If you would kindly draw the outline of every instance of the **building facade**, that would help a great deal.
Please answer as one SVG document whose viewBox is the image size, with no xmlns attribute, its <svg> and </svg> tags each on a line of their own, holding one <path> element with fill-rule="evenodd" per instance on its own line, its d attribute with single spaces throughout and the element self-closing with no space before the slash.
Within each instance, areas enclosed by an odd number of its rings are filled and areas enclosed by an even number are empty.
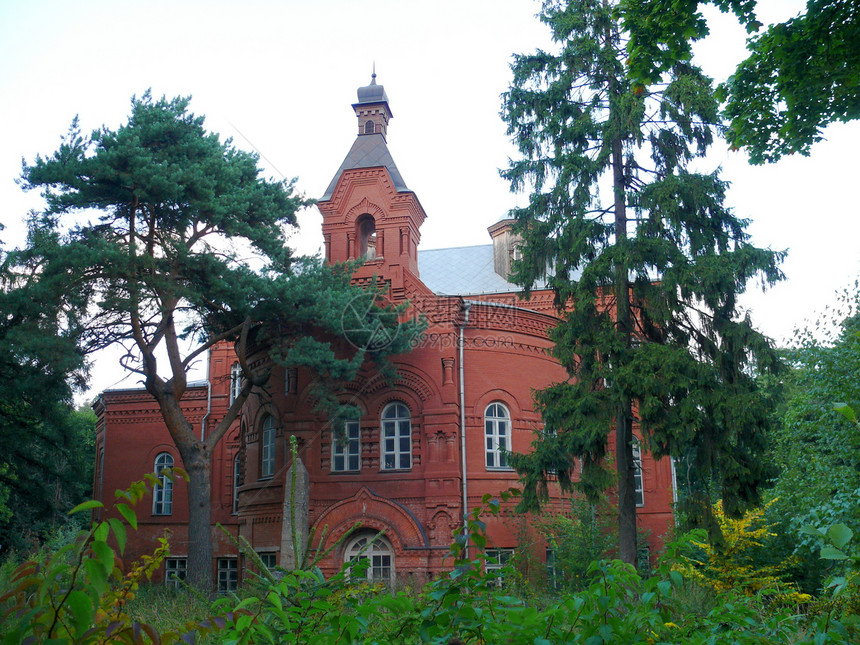
<svg viewBox="0 0 860 645">
<path fill-rule="evenodd" d="M 327 552 L 320 564 L 325 573 L 332 573 L 384 531 L 365 553 L 372 563 L 367 575 L 378 580 L 420 582 L 451 567 L 444 557 L 465 512 L 479 505 L 483 496 L 518 486 L 516 474 L 507 464 L 507 451 L 526 452 L 543 423 L 533 404 L 533 392 L 568 377 L 550 354 L 549 330 L 557 320 L 551 291 L 537 288 L 526 302 L 507 279 L 517 243 L 508 219 L 489 226 L 490 244 L 419 252 L 420 230 L 426 215 L 416 195 L 408 189 L 386 146 L 391 111 L 387 95 L 374 78 L 370 85 L 359 89 L 354 109 L 358 123 L 358 136 L 319 203 L 327 262 L 365 259 L 353 277 L 357 284 L 383 283 L 393 303 L 410 302 L 410 315 L 422 315 L 429 325 L 410 353 L 396 357 L 397 379 L 389 383 L 369 365 L 343 389 L 342 398 L 358 407 L 362 415 L 338 431 L 312 409 L 313 374 L 301 369 L 272 365 L 264 350 L 252 358 L 255 365 L 272 367 L 271 382 L 248 399 L 236 424 L 213 456 L 213 517 L 227 532 L 246 538 L 267 565 L 291 562 L 290 468 L 294 466 L 304 497 L 296 496 L 299 533 L 311 535 L 310 554 Z M 152 400 L 141 390 L 106 391 L 99 400 L 97 492 L 105 493 L 170 463 L 181 465 Z M 650 531 L 650 546 L 656 547 L 672 521 L 672 463 L 641 454 L 637 476 L 640 526 Z M 225 411 L 239 381 L 229 346 L 212 351 L 207 382 L 190 389 L 184 402 L 191 422 L 202 429 Z M 140 518 L 141 527 L 129 555 L 144 553 L 165 526 L 172 528 L 173 555 L 165 571 L 173 574 L 181 570 L 185 511 L 184 482 L 176 482 L 169 491 L 157 491 L 150 516 Z M 528 522 L 514 513 L 512 505 L 487 522 L 492 557 L 500 560 L 517 545 Z M 241 576 L 242 560 L 225 534 L 212 529 L 217 551 L 213 569 L 225 589 Z M 549 508 L 561 513 L 568 504 L 556 489 Z M 300 465 L 291 463 L 289 437 L 296 437 Z M 535 543 L 539 560 L 547 555 L 539 539 Z"/>
</svg>

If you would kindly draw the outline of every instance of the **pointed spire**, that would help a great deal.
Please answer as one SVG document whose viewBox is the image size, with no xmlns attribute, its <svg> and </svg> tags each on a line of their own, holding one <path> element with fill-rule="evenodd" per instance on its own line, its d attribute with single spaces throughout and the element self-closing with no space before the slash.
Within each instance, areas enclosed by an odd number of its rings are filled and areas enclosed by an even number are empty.
<svg viewBox="0 0 860 645">
<path fill-rule="evenodd" d="M 375 61 L 373 61 L 372 72 L 372 79 L 370 85 L 376 85 L 376 78 L 375 65 Z"/>
</svg>

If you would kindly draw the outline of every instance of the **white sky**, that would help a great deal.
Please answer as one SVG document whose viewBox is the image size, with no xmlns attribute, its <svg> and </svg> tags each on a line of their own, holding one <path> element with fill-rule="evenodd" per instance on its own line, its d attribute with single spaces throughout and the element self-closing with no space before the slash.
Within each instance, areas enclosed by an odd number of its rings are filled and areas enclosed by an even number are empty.
<svg viewBox="0 0 860 645">
<path fill-rule="evenodd" d="M 22 242 L 25 212 L 40 205 L 39 195 L 23 193 L 15 183 L 23 159 L 53 152 L 76 113 L 85 132 L 104 124 L 114 129 L 127 119 L 131 96 L 151 88 L 155 96 L 193 95 L 192 111 L 207 116 L 206 128 L 233 138 L 239 147 L 260 151 L 268 174 L 299 178 L 298 186 L 307 196 L 320 197 L 355 138 L 357 127 L 351 107 L 358 87 L 369 83 L 373 61 L 395 117 L 389 127 L 388 145 L 408 187 L 416 192 L 429 217 L 422 228 L 422 249 L 489 243 L 486 229 L 518 202 L 497 172 L 514 152 L 499 116 L 501 93 L 508 87 L 510 55 L 548 46 L 547 30 L 533 17 L 540 5 L 534 0 L 248 0 L 244 1 L 0 0 L 0 192 L 2 239 L 10 247 Z M 749 229 L 757 245 L 790 251 L 784 269 L 788 280 L 763 295 L 757 291 L 745 300 L 761 330 L 783 343 L 859 273 L 860 214 L 854 194 L 860 181 L 856 152 L 860 147 L 860 123 L 830 127 L 809 158 L 790 158 L 766 167 L 750 167 L 742 153 L 716 152 L 711 159 L 732 183 L 729 201 L 739 215 L 752 219 Z M 711 37 L 698 49 L 698 62 L 716 79 L 723 80 L 742 56 L 744 34 L 733 19 L 715 14 Z M 321 246 L 320 217 L 315 209 L 304 214 L 294 244 L 303 253 L 315 253 Z M 783 20 L 803 10 L 804 0 L 760 0 L 759 15 L 764 23 Z M 93 390 L 115 385 L 118 372 L 104 359 L 94 369 Z"/>
</svg>

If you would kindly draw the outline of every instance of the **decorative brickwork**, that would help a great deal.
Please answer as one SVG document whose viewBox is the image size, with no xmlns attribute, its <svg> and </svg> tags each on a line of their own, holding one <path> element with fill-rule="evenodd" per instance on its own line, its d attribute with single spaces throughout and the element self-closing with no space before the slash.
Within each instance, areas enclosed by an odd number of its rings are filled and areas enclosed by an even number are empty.
<svg viewBox="0 0 860 645">
<path fill-rule="evenodd" d="M 552 292 L 537 291 L 526 301 L 511 290 L 466 296 L 436 295 L 420 279 L 417 248 L 425 214 L 415 194 L 406 189 L 378 131 L 366 134 L 361 130 L 370 119 L 374 128 L 387 127 L 390 116 L 384 90 L 375 84 L 364 89 L 376 104 L 356 103 L 363 149 L 378 155 L 385 163 L 368 167 L 347 158 L 319 205 L 328 262 L 366 259 L 353 278 L 356 285 L 382 284 L 394 303 L 410 302 L 410 315 L 423 317 L 429 325 L 410 353 L 393 358 L 398 374 L 388 381 L 368 362 L 354 382 L 343 384 L 342 400 L 354 402 L 361 412 L 358 435 L 358 469 L 332 468 L 332 426 L 315 411 L 311 393 L 316 375 L 303 368 L 286 369 L 273 363 L 262 346 L 252 358 L 253 369 L 272 368 L 269 386 L 252 393 L 233 429 L 213 454 L 213 519 L 259 548 L 279 552 L 283 543 L 283 507 L 290 464 L 289 437 L 297 436 L 301 458 L 308 470 L 309 526 L 325 537 L 323 549 L 355 531 L 383 531 L 391 544 L 397 576 L 424 579 L 451 567 L 444 559 L 454 531 L 485 494 L 494 495 L 517 484 L 516 473 L 503 467 L 487 469 L 486 410 L 498 402 L 510 412 L 509 439 L 512 451 L 527 451 L 542 423 L 533 401 L 534 391 L 569 377 L 551 354 L 549 333 L 557 318 Z M 104 392 L 97 405 L 98 421 L 96 491 L 109 504 L 113 491 L 151 471 L 157 451 L 166 450 L 181 464 L 153 400 L 142 390 Z M 644 506 L 638 510 L 640 526 L 649 530 L 653 553 L 671 524 L 672 475 L 670 462 L 642 455 Z M 235 359 L 230 346 L 218 346 L 210 357 L 209 384 L 189 390 L 183 404 L 194 426 L 223 417 L 229 399 L 230 369 Z M 172 517 L 141 515 L 142 530 L 129 536 L 129 559 L 150 551 L 166 526 L 172 529 L 175 552 L 186 549 L 187 495 L 182 481 L 176 483 Z M 487 522 L 490 542 L 497 549 L 517 546 L 513 505 L 507 504 L 500 519 Z M 274 475 L 260 477 L 262 420 L 267 414 L 275 418 L 275 445 L 266 449 L 274 460 Z M 235 554 L 235 548 L 213 528 L 215 558 Z M 328 574 L 343 564 L 343 543 L 320 563 Z M 562 512 L 568 503 L 551 484 L 551 512 Z M 401 405 L 396 423 L 381 416 L 391 402 Z M 544 557 L 543 545 L 538 539 L 534 545 L 536 557 Z M 234 464 L 238 454 L 240 473 L 237 481 Z M 464 477 L 469 498 L 464 509 Z"/>
</svg>

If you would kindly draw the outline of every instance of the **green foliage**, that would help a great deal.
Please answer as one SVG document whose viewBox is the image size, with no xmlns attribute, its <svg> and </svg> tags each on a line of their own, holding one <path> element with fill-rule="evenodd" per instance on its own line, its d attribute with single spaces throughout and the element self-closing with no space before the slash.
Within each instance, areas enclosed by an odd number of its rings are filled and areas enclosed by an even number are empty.
<svg viewBox="0 0 860 645">
<path fill-rule="evenodd" d="M 452 569 L 418 593 L 393 592 L 380 585 L 356 584 L 347 567 L 327 580 L 313 564 L 295 571 L 267 570 L 251 549 L 245 552 L 261 574 L 242 597 L 223 597 L 214 602 L 214 615 L 181 592 L 140 586 L 168 553 L 164 539 L 155 553 L 122 572 L 119 558 L 129 530 L 137 530 L 133 507 L 156 481 L 153 474 L 118 495 L 117 509 L 125 521 L 113 519 L 94 523 L 91 529 L 20 565 L 11 580 L 4 580 L 0 602 L 0 643 L 158 643 L 195 642 L 244 643 L 352 643 L 455 644 L 506 643 L 524 645 L 622 643 L 734 644 L 739 643 L 852 643 L 857 637 L 858 557 L 849 528 L 837 525 L 825 531 L 808 530 L 829 545 L 822 549 L 822 557 L 846 563 L 845 574 L 832 578 L 827 597 L 813 604 L 807 616 L 773 601 L 767 590 L 751 596 L 729 591 L 696 598 L 697 585 L 672 569 L 680 560 L 680 543 L 671 543 L 657 575 L 643 578 L 632 566 L 618 561 L 595 560 L 588 567 L 585 588 L 538 606 L 512 594 L 500 582 L 513 571 L 486 571 L 486 515 L 496 516 L 513 491 L 483 498 L 481 507 L 471 512 L 450 550 Z M 78 513 L 100 507 L 100 502 L 86 502 L 74 510 Z M 367 566 L 367 560 L 350 563 L 353 569 Z"/>
<path fill-rule="evenodd" d="M 266 593 L 260 598 L 249 596 L 241 600 L 235 608 L 239 613 L 225 625 L 223 636 L 227 643 L 336 643 L 357 642 L 377 608 L 373 602 L 364 602 L 371 595 L 350 589 L 346 568 L 326 580 L 318 570 L 300 569 L 271 578 L 262 590 Z M 227 598 L 216 600 L 215 611 L 225 611 L 233 606 L 234 600 Z"/>
<path fill-rule="evenodd" d="M 822 139 L 822 128 L 832 122 L 860 119 L 860 12 L 853 0 L 807 0 L 806 12 L 765 29 L 755 16 L 756 0 L 700 0 L 693 2 L 682 0 L 621 0 L 619 8 L 625 27 L 632 34 L 627 46 L 630 57 L 629 75 L 635 88 L 658 83 L 676 62 L 691 59 L 691 44 L 709 34 L 709 27 L 698 9 L 702 4 L 713 4 L 725 12 L 732 11 L 752 35 L 747 44 L 749 55 L 720 89 L 730 124 L 726 136 L 731 146 L 747 148 L 752 163 L 770 162 L 792 153 L 808 155 L 812 144 Z"/>
<path fill-rule="evenodd" d="M 773 474 L 762 456 L 770 415 L 751 374 L 775 371 L 780 365 L 769 343 L 738 310 L 738 299 L 752 278 L 769 285 L 782 277 L 779 266 L 783 254 L 751 245 L 743 221 L 723 205 L 727 187 L 717 173 L 693 172 L 691 162 L 706 154 L 720 120 L 710 81 L 694 65 L 675 59 L 659 86 L 631 88 L 626 78 L 625 49 L 630 34 L 617 22 L 614 3 L 595 0 L 546 0 L 539 18 L 550 27 L 557 51 L 514 56 L 512 86 L 504 96 L 503 117 L 522 156 L 502 173 L 514 190 L 529 191 L 529 205 L 511 211 L 523 240 L 522 259 L 515 263 L 514 280 L 528 292 L 542 281 L 553 289 L 561 319 L 552 333 L 555 355 L 571 377 L 535 395 L 546 426 L 534 441 L 532 454 L 512 456 L 511 462 L 524 479 L 524 506 L 533 508 L 547 497 L 547 476 L 554 475 L 565 491 L 577 486 L 592 499 L 613 482 L 618 486 L 620 556 L 629 563 L 636 561 L 632 448 L 633 426 L 638 422 L 644 448 L 656 456 L 685 456 L 696 475 L 685 501 L 707 517 L 710 507 L 709 482 L 718 482 L 727 512 L 734 515 L 759 500 L 758 486 Z M 605 469 L 610 432 L 616 433 L 615 478 Z"/>
<path fill-rule="evenodd" d="M 587 587 L 590 577 L 587 573 L 592 562 L 605 558 L 617 544 L 617 537 L 613 520 L 613 509 L 605 502 L 595 505 L 580 497 L 572 497 L 570 501 L 570 512 L 537 519 L 536 524 L 539 532 L 546 538 L 547 548 L 552 549 L 555 579 L 550 581 L 550 588 L 557 592 L 566 591 L 580 591 Z"/>
<path fill-rule="evenodd" d="M 691 44 L 709 35 L 709 28 L 706 21 L 698 9 L 702 4 L 713 4 L 725 12 L 732 11 L 751 34 L 762 27 L 755 17 L 756 0 L 697 0 L 693 2 L 682 0 L 652 0 L 648 2 L 637 0 L 622 0 L 617 5 L 625 29 L 631 35 L 627 45 L 629 56 L 629 76 L 633 83 L 642 86 L 660 82 L 663 74 L 671 69 L 677 61 L 689 61 L 692 57 Z"/>
<path fill-rule="evenodd" d="M 155 632 L 169 640 L 168 633 L 182 633 L 186 641 L 191 640 L 193 634 L 197 636 L 195 643 L 202 645 L 222 643 L 217 630 L 199 629 L 188 633 L 188 624 L 216 626 L 212 614 L 211 602 L 206 598 L 185 587 L 175 588 L 156 583 L 141 583 L 134 596 L 126 605 L 125 611 L 131 622 L 150 625 Z"/>
<path fill-rule="evenodd" d="M 190 478 L 188 580 L 197 586 L 210 587 L 211 468 L 208 459 L 235 419 L 253 388 L 267 386 L 270 369 L 252 367 L 249 358 L 255 352 L 270 351 L 277 362 L 310 368 L 317 378 L 313 392 L 322 410 L 337 413 L 333 390 L 352 378 L 366 359 L 378 361 L 386 372 L 386 356 L 407 350 L 419 323 L 399 320 L 400 311 L 386 305 L 377 291 L 369 295 L 350 284 L 352 266 L 329 267 L 314 259 L 295 258 L 286 243 L 288 230 L 296 224 L 296 212 L 309 202 L 294 192 L 294 182 L 263 179 L 256 155 L 242 151 L 204 129 L 204 119 L 189 112 L 189 98 L 155 99 L 148 92 L 132 101 L 128 122 L 114 130 L 104 127 L 85 136 L 74 122 L 57 151 L 24 166 L 21 182 L 25 189 L 41 191 L 47 205 L 44 212 L 31 214 L 27 247 L 10 254 L 7 265 L 16 288 L 10 295 L 23 301 L 56 291 L 64 317 L 73 323 L 85 352 L 117 343 L 127 349 L 121 365 L 141 376 L 146 389 L 155 399 Z M 187 372 L 203 353 L 221 341 L 234 343 L 244 383 L 226 413 L 200 438 L 185 417 L 180 402 L 187 387 Z M 389 344 L 367 346 L 344 340 L 344 314 L 358 298 L 366 304 L 351 327 L 386 332 Z"/>
<path fill-rule="evenodd" d="M 736 591 L 751 596 L 765 590 L 778 602 L 809 602 L 812 598 L 805 594 L 798 594 L 785 580 L 789 563 L 784 561 L 771 564 L 762 563 L 762 553 L 769 538 L 773 536 L 772 529 L 764 519 L 767 506 L 751 510 L 738 519 L 727 517 L 722 508 L 722 503 L 715 504 L 714 514 L 719 524 L 722 537 L 721 545 L 707 543 L 700 531 L 693 531 L 690 535 L 681 538 L 681 542 L 697 549 L 694 553 L 682 556 L 674 563 L 674 568 L 682 572 L 686 577 L 718 591 Z"/>
<path fill-rule="evenodd" d="M 792 374 L 794 394 L 788 402 L 784 423 L 777 433 L 776 450 L 782 472 L 774 491 L 778 496 L 787 495 L 787 503 L 796 508 L 811 509 L 838 494 L 850 493 L 860 487 L 860 435 L 857 421 L 850 418 L 850 414 L 840 413 L 836 408 L 848 412 L 851 408 L 860 409 L 860 342 L 858 334 L 860 314 L 852 313 L 839 323 L 837 329 L 820 341 L 810 330 L 801 334 L 798 347 L 789 355 L 795 369 Z"/>
<path fill-rule="evenodd" d="M 727 135 L 730 145 L 748 149 L 751 163 L 772 162 L 787 154 L 800 153 L 807 156 L 813 143 L 823 140 L 822 128 L 832 122 L 860 119 L 860 11 L 852 0 L 808 0 L 805 13 L 782 23 L 771 26 L 748 41 L 749 56 L 721 88 L 726 99 L 725 113 L 731 122 Z"/>
<path fill-rule="evenodd" d="M 49 400 L 52 389 L 23 393 L 19 401 L 6 405 L 6 401 L 0 403 L 0 509 L 0 554 L 6 555 L 9 550 L 26 551 L 36 546 L 55 529 L 70 520 L 64 513 L 91 495 L 95 430 L 95 415 L 87 408 L 76 410 L 65 401 Z M 11 385 L 3 394 L 4 399 L 11 390 L 20 392 L 26 386 Z"/>
<path fill-rule="evenodd" d="M 802 527 L 801 531 L 817 539 L 820 549 L 820 558 L 837 564 L 836 571 L 827 578 L 826 583 L 827 597 L 816 607 L 820 621 L 823 617 L 826 626 L 840 633 L 846 633 L 856 640 L 860 637 L 860 547 L 854 538 L 856 534 L 847 525 L 836 523 L 824 530 L 811 526 Z"/>
<path fill-rule="evenodd" d="M 796 347 L 787 352 L 792 370 L 785 375 L 787 398 L 784 414 L 774 433 L 774 459 L 780 471 L 772 490 L 775 501 L 767 516 L 778 526 L 777 532 L 786 536 L 784 547 L 787 556 L 794 554 L 799 561 L 793 576 L 806 591 L 816 591 L 821 584 L 825 573 L 821 567 L 815 566 L 816 540 L 800 530 L 804 525 L 821 526 L 845 524 L 856 533 L 860 532 L 860 425 L 852 416 L 853 410 L 860 409 L 860 341 L 856 291 L 841 296 L 841 306 L 812 328 L 799 333 Z"/>
<path fill-rule="evenodd" d="M 166 538 L 160 538 L 158 547 L 153 554 L 135 562 L 127 572 L 123 571 L 120 557 L 125 547 L 128 529 L 137 530 L 137 521 L 133 508 L 159 479 L 150 474 L 146 479 L 132 484 L 127 490 L 117 492 L 116 508 L 124 520 L 113 517 L 93 524 L 88 531 L 84 531 L 53 552 L 44 552 L 37 558 L 26 560 L 16 568 L 0 598 L 0 641 L 5 645 L 35 642 L 59 644 L 118 643 L 171 643 L 179 641 L 189 629 L 205 632 L 208 625 L 187 625 L 180 631 L 167 631 L 162 634 L 148 624 L 132 619 L 126 610 L 143 580 L 149 579 L 170 552 Z M 104 507 L 99 501 L 89 501 L 78 505 L 69 513 L 76 514 Z M 179 469 L 161 473 L 169 477 L 186 475 Z"/>
<path fill-rule="evenodd" d="M 9 257 L 0 250 L 0 379 L 4 383 L 0 395 L 0 553 L 31 548 L 55 526 L 65 521 L 65 512 L 88 497 L 92 478 L 92 447 L 94 439 L 94 424 L 91 413 L 73 410 L 71 400 L 73 387 L 82 384 L 86 372 L 82 357 L 76 346 L 80 331 L 77 320 L 64 312 L 63 304 L 70 301 L 59 284 L 34 285 L 33 275 L 18 276 L 10 267 Z"/>
</svg>

